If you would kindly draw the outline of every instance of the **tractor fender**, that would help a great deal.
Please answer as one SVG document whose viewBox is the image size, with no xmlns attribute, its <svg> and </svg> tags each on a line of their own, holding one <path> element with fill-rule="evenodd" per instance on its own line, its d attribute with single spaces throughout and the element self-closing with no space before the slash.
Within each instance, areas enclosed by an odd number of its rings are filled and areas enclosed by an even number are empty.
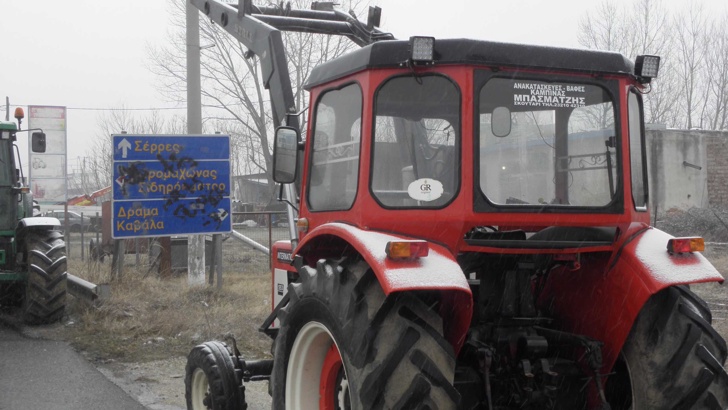
<svg viewBox="0 0 728 410">
<path fill-rule="evenodd" d="M 693 283 L 723 282 L 723 277 L 701 253 L 669 254 L 666 248 L 667 243 L 672 236 L 658 229 L 632 224 L 618 244 L 608 263 L 602 268 L 584 272 L 555 272 L 554 280 L 539 302 L 543 307 L 544 303 L 551 303 L 553 312 L 569 331 L 603 341 L 603 371 L 608 372 L 615 362 L 640 311 L 651 296 L 668 287 Z"/>
<path fill-rule="evenodd" d="M 360 228 L 342 223 L 328 223 L 317 227 L 307 234 L 297 247 L 295 253 L 310 262 L 332 255 L 339 256 L 344 248 L 351 247 L 366 261 L 373 271 L 386 295 L 398 292 L 432 290 L 441 292 L 441 300 L 440 313 L 443 318 L 446 336 L 457 352 L 463 344 L 472 315 L 472 294 L 465 275 L 456 260 L 446 248 L 436 243 L 429 242 L 429 256 L 411 260 L 392 260 L 387 257 L 385 247 L 388 242 L 415 239 L 396 234 L 365 230 Z"/>
<path fill-rule="evenodd" d="M 57 218 L 49 217 L 30 217 L 28 218 L 24 218 L 19 221 L 17 231 L 23 231 L 27 229 L 50 229 L 62 226 L 60 222 Z"/>
<path fill-rule="evenodd" d="M 61 224 L 57 218 L 49 217 L 30 217 L 26 218 L 19 219 L 16 231 L 16 239 L 19 243 L 20 249 L 24 246 L 23 242 L 28 232 L 35 231 L 45 231 L 60 228 Z"/>
</svg>

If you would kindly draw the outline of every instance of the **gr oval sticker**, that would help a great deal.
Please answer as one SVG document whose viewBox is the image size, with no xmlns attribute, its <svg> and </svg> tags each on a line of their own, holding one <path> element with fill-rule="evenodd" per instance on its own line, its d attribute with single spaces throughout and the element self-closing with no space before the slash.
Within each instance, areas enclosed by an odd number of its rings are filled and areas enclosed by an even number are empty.
<svg viewBox="0 0 728 410">
<path fill-rule="evenodd" d="M 408 193 L 411 198 L 420 201 L 432 201 L 441 197 L 444 191 L 443 184 L 438 180 L 426 178 L 422 178 L 414 181 L 408 185 Z"/>
</svg>

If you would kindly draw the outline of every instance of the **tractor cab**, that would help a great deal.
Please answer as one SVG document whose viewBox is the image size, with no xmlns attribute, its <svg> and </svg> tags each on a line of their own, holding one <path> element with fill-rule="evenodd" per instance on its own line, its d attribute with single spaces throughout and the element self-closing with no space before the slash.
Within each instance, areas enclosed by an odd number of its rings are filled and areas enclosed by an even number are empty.
<svg viewBox="0 0 728 410">
<path fill-rule="evenodd" d="M 410 41 L 380 41 L 314 68 L 306 87 L 311 93 L 310 120 L 303 166 L 300 236 L 316 226 L 333 221 L 345 221 L 360 227 L 392 231 L 449 245 L 454 253 L 467 247 L 468 232 L 483 226 L 495 226 L 534 232 L 552 226 L 611 226 L 633 222 L 649 223 L 641 92 L 657 73 L 659 57 L 641 56 L 636 66 L 617 53 L 506 44 L 468 40 L 438 40 L 414 36 Z M 296 150 L 285 149 L 286 139 L 279 140 L 276 162 L 276 169 L 284 167 L 292 178 Z"/>
<path fill-rule="evenodd" d="M 13 231 L 17 223 L 17 198 L 13 193 L 18 183 L 18 177 L 15 165 L 14 151 L 13 149 L 17 130 L 15 122 L 0 121 L 0 231 Z"/>
</svg>

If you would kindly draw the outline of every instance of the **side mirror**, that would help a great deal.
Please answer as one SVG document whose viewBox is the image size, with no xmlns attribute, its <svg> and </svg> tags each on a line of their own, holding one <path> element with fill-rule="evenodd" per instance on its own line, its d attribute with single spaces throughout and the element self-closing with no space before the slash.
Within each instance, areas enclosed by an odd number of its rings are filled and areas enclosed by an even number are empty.
<svg viewBox="0 0 728 410">
<path fill-rule="evenodd" d="M 273 159 L 273 178 L 276 183 L 287 184 L 295 182 L 297 176 L 298 148 L 299 134 L 297 129 L 283 126 L 277 128 L 275 133 Z"/>
<path fill-rule="evenodd" d="M 44 153 L 46 150 L 46 134 L 42 132 L 33 132 L 31 138 L 31 146 L 32 152 L 40 153 Z"/>
<path fill-rule="evenodd" d="M 501 106 L 494 109 L 491 116 L 491 130 L 494 136 L 499 137 L 505 137 L 509 135 L 511 131 L 511 111 L 506 107 Z"/>
</svg>

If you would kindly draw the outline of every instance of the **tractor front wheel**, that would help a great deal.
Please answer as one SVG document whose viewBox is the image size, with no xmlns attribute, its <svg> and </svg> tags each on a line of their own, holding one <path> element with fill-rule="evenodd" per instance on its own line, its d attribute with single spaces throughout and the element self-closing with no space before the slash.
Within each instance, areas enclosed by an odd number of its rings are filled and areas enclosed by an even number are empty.
<svg viewBox="0 0 728 410">
<path fill-rule="evenodd" d="M 273 408 L 297 410 L 318 408 L 327 410 L 350 409 L 403 409 L 407 408 L 456 409 L 460 396 L 453 386 L 455 359 L 452 347 L 443 336 L 443 324 L 438 312 L 436 299 L 427 303 L 415 294 L 406 293 L 385 295 L 371 269 L 362 260 L 344 261 L 318 261 L 316 268 L 304 266 L 299 269 L 300 279 L 289 286 L 290 303 L 277 314 L 282 324 L 275 342 L 272 378 Z"/>
<path fill-rule="evenodd" d="M 62 234 L 57 231 L 43 231 L 41 232 L 29 232 L 25 240 L 25 249 L 27 253 L 27 274 L 26 289 L 23 304 L 24 319 L 26 323 L 33 324 L 53 323 L 61 320 L 65 311 L 67 287 L 67 266 L 66 249 Z"/>
<path fill-rule="evenodd" d="M 686 287 L 671 287 L 651 297 L 641 311 L 624 346 L 614 370 L 607 383 L 607 396 L 613 410 L 627 409 L 636 410 L 669 409 L 728 409 L 728 374 L 723 366 L 726 359 L 726 343 L 711 325 L 711 314 L 706 304 Z"/>
<path fill-rule="evenodd" d="M 245 389 L 238 375 L 231 355 L 226 344 L 218 341 L 211 341 L 197 346 L 189 353 L 186 367 L 185 384 L 185 394 L 188 410 L 245 410 L 247 406 L 245 399 Z"/>
</svg>

